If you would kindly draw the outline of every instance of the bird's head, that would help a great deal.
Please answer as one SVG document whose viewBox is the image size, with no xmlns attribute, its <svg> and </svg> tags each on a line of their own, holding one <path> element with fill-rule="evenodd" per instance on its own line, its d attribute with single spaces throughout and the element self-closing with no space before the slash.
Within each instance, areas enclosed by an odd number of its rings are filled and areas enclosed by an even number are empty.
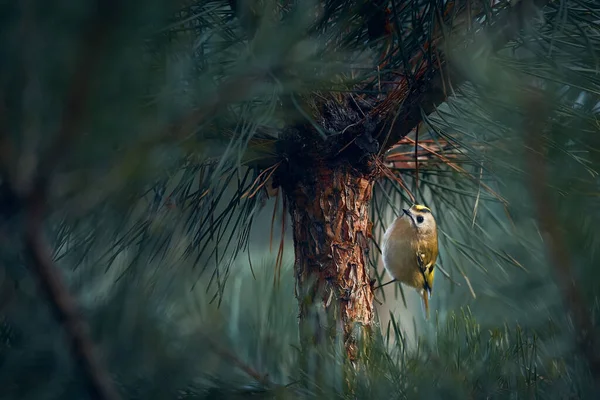
<svg viewBox="0 0 600 400">
<path fill-rule="evenodd" d="M 412 226 L 416 229 L 418 234 L 423 235 L 433 235 L 437 236 L 437 227 L 435 219 L 430 209 L 423 205 L 415 204 L 409 209 L 404 209 L 402 210 L 405 215 L 409 220 Z"/>
</svg>

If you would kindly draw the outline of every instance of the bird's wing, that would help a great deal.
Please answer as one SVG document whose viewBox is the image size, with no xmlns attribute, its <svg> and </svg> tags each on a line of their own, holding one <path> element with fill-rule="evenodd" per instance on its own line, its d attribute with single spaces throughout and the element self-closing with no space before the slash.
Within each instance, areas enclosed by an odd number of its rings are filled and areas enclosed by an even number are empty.
<svg viewBox="0 0 600 400">
<path fill-rule="evenodd" d="M 435 272 L 434 267 L 437 257 L 437 249 L 432 249 L 428 247 L 425 247 L 417 252 L 417 262 L 424 279 L 424 286 L 421 293 L 425 310 L 425 315 L 426 319 L 429 319 L 429 300 L 432 292 L 434 276 Z"/>
<path fill-rule="evenodd" d="M 420 270 L 423 275 L 424 280 L 425 284 L 423 289 L 430 295 L 432 291 L 433 282 L 434 274 L 434 267 L 437 253 L 435 255 L 430 251 L 419 251 L 417 254 L 417 262 Z"/>
</svg>

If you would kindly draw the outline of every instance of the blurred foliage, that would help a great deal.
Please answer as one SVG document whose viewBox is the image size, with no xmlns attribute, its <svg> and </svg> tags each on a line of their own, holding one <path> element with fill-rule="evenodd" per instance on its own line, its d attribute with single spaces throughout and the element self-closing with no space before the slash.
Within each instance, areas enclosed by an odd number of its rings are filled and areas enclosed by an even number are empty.
<svg viewBox="0 0 600 400">
<path fill-rule="evenodd" d="M 541 339 L 533 330 L 501 325 L 492 330 L 483 330 L 469 309 L 452 311 L 445 320 L 436 319 L 436 337 L 420 340 L 416 348 L 407 345 L 399 326 L 392 322 L 376 345 L 366 370 L 356 372 L 354 396 L 340 392 L 339 382 L 342 377 L 341 359 L 332 353 L 330 357 L 335 367 L 328 370 L 327 385 L 309 393 L 298 382 L 302 374 L 297 365 L 297 307 L 292 288 L 293 281 L 287 277 L 278 288 L 271 285 L 274 269 L 271 261 L 258 264 L 256 281 L 246 269 L 239 269 L 231 276 L 221 307 L 208 304 L 210 297 L 203 291 L 190 292 L 181 278 L 168 285 L 163 275 L 154 286 L 142 283 L 140 277 L 121 280 L 103 300 L 96 300 L 87 313 L 92 323 L 92 331 L 101 346 L 115 378 L 126 398 L 140 399 L 189 398 L 296 398 L 306 396 L 324 398 L 495 398 L 537 397 L 548 398 L 585 398 L 590 392 L 593 382 L 583 361 L 573 354 L 559 357 L 548 352 L 548 337 Z M 77 375 L 62 343 L 60 329 L 49 319 L 40 300 L 28 307 L 22 305 L 3 318 L 0 347 L 0 377 L 3 389 L 0 399 L 33 399 L 84 398 L 76 380 Z M 246 372 L 246 368 L 265 378 L 270 386 L 265 387 Z M 143 275 L 153 276 L 161 269 L 157 263 Z M 283 273 L 289 277 L 292 272 L 286 262 Z M 92 290 L 98 281 L 91 280 L 87 290 Z"/>
<path fill-rule="evenodd" d="M 391 13 L 401 35 L 374 38 L 366 20 L 372 14 L 362 1 L 329 1 L 304 3 L 256 1 L 235 16 L 229 1 L 127 2 L 109 30 L 106 46 L 89 72 L 91 84 L 80 141 L 63 159 L 53 186 L 47 231 L 57 262 L 84 309 L 101 352 L 126 398 L 134 398 L 351 397 L 340 389 L 343 373 L 338 355 L 329 354 L 328 386 L 308 388 L 298 382 L 315 378 L 297 368 L 297 311 L 291 267 L 281 259 L 260 263 L 268 246 L 283 254 L 287 231 L 280 192 L 273 202 L 263 190 L 283 158 L 278 149 L 282 129 L 299 121 L 315 123 L 314 106 L 332 93 L 382 98 L 394 91 L 384 81 L 412 61 L 423 66 L 433 58 L 423 47 L 433 38 L 435 15 L 450 2 L 420 1 L 392 2 Z M 577 332 L 563 303 L 529 196 L 528 176 L 524 102 L 530 87 L 541 88 L 553 109 L 544 129 L 550 185 L 576 274 L 575 279 L 597 324 L 599 311 L 597 258 L 599 131 L 598 50 L 600 46 L 600 10 L 594 0 L 550 1 L 543 15 L 497 53 L 465 54 L 459 44 L 447 53 L 470 81 L 461 85 L 445 82 L 451 99 L 423 118 L 423 124 L 384 157 L 391 172 L 376 184 L 371 214 L 377 239 L 395 214 L 412 197 L 432 207 L 440 225 L 441 254 L 432 307 L 438 311 L 435 323 L 414 322 L 420 341 L 410 345 L 404 327 L 392 313 L 366 369 L 355 372 L 357 398 L 592 398 L 593 377 L 574 347 Z M 63 103 L 80 49 L 77 38 L 96 14 L 91 1 L 0 2 L 0 84 L 2 133 L 15 147 L 1 146 L 9 161 L 1 168 L 27 187 L 27 177 L 56 135 L 65 112 Z M 85 398 L 62 331 L 39 296 L 18 240 L 23 222 L 2 201 L 0 243 L 0 399 L 52 399 Z M 509 2 L 479 3 L 469 29 L 459 31 L 460 40 L 485 33 L 496 16 L 509 9 Z M 378 250 L 375 242 L 370 252 L 372 271 L 378 271 Z M 402 51 L 386 53 L 387 40 Z M 396 286 L 398 298 L 413 295 Z M 264 381 L 286 386 L 264 387 Z M 418 172 L 413 159 L 417 146 Z"/>
</svg>

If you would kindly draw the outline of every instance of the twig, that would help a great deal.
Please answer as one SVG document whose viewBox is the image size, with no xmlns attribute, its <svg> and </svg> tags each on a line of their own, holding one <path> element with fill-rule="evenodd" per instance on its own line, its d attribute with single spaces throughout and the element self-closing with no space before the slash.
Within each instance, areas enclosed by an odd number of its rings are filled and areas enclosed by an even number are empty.
<svg viewBox="0 0 600 400">
<path fill-rule="evenodd" d="M 117 400 L 119 396 L 114 388 L 112 381 L 105 369 L 94 354 L 94 346 L 86 325 L 80 314 L 75 301 L 69 292 L 52 260 L 52 254 L 42 234 L 44 211 L 43 198 L 32 198 L 29 203 L 25 236 L 26 242 L 26 249 L 32 260 L 32 269 L 39 279 L 39 285 L 41 289 L 48 298 L 51 308 L 57 319 L 63 326 L 69 337 L 71 349 L 76 362 L 85 375 L 91 397 L 95 399 L 110 400 Z"/>
<path fill-rule="evenodd" d="M 546 245 L 552 261 L 559 286 L 561 287 L 564 301 L 574 318 L 575 329 L 577 330 L 577 343 L 582 355 L 588 362 L 592 375 L 596 379 L 596 384 L 600 384 L 600 359 L 597 334 L 588 308 L 575 279 L 570 259 L 569 251 L 560 231 L 557 213 L 549 199 L 553 198 L 547 190 L 548 186 L 546 171 L 546 165 L 544 157 L 544 139 L 543 134 L 544 120 L 549 111 L 541 94 L 536 94 L 529 100 L 527 116 L 529 116 L 526 125 L 526 143 L 530 151 L 526 159 L 530 173 L 530 189 L 541 230 L 546 233 Z"/>
<path fill-rule="evenodd" d="M 37 167 L 33 180 L 34 185 L 25 196 L 20 196 L 15 187 L 11 188 L 14 194 L 26 203 L 26 230 L 25 234 L 26 250 L 32 261 L 32 270 L 37 275 L 40 287 L 48 299 L 52 310 L 68 335 L 73 356 L 84 374 L 92 398 L 106 400 L 117 400 L 119 396 L 107 372 L 94 353 L 94 346 L 86 325 L 81 316 L 75 301 L 62 281 L 60 272 L 52 261 L 52 254 L 43 236 L 43 225 L 48 194 L 48 186 L 54 172 L 58 167 L 64 155 L 69 151 L 80 132 L 92 84 L 92 78 L 104 52 L 105 44 L 109 31 L 115 26 L 119 0 L 99 0 L 96 4 L 96 11 L 83 38 L 70 87 L 65 101 L 60 128 L 52 145 Z"/>
</svg>

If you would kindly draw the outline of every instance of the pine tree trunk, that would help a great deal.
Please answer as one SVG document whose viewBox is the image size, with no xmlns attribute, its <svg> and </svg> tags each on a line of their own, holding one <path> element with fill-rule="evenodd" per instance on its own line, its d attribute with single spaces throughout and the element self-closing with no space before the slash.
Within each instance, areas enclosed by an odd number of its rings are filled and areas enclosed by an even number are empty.
<svg viewBox="0 0 600 400">
<path fill-rule="evenodd" d="M 368 243 L 371 233 L 368 208 L 372 193 L 374 178 L 354 169 L 347 164 L 333 166 L 323 163 L 315 166 L 305 173 L 303 179 L 288 187 L 287 194 L 293 225 L 295 256 L 296 293 L 299 303 L 300 330 L 304 349 L 308 345 L 312 347 L 324 344 L 328 340 L 342 340 L 349 359 L 355 362 L 359 354 L 361 339 L 370 338 L 374 321 L 373 293 L 369 278 L 367 260 Z"/>
</svg>

